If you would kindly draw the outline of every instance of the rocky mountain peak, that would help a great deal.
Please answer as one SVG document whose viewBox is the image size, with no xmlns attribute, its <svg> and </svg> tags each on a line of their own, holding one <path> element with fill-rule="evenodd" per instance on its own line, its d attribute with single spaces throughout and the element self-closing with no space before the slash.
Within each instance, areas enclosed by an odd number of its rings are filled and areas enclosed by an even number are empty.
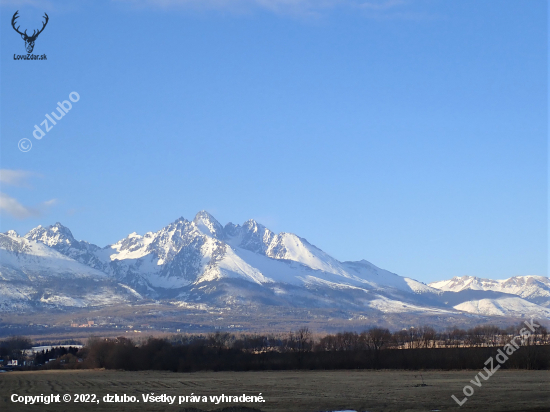
<svg viewBox="0 0 550 412">
<path fill-rule="evenodd" d="M 222 226 L 211 214 L 203 210 L 203 211 L 198 212 L 193 220 L 193 222 L 199 230 L 202 233 L 208 236 L 211 236 L 217 239 L 221 239 L 225 238 L 224 228 Z"/>
<path fill-rule="evenodd" d="M 50 247 L 62 244 L 70 245 L 76 242 L 71 232 L 68 228 L 58 222 L 54 225 L 46 227 L 39 226 L 29 231 L 24 237 L 29 240 L 33 240 L 38 241 L 45 244 Z"/>
<path fill-rule="evenodd" d="M 5 232 L 6 235 L 12 237 L 17 238 L 19 237 L 18 233 L 14 230 L 7 230 L 9 231 Z"/>
<path fill-rule="evenodd" d="M 249 221 L 244 222 L 242 227 L 246 230 L 250 231 L 255 233 L 261 231 L 266 228 L 265 227 L 254 220 L 252 219 L 247 220 Z"/>
</svg>

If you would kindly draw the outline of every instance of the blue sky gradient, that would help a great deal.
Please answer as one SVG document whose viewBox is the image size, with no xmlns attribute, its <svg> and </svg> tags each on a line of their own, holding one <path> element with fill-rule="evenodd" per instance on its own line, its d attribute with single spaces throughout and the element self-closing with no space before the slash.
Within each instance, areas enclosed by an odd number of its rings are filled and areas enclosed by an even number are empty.
<svg viewBox="0 0 550 412">
<path fill-rule="evenodd" d="M 21 173 L 2 178 L 0 232 L 15 228 L 21 235 L 33 227 L 61 222 L 77 237 L 105 247 L 133 232 L 155 231 L 181 216 L 191 220 L 200 209 L 210 211 L 222 224 L 254 218 L 274 231 L 295 232 L 340 260 L 366 259 L 383 268 L 426 282 L 467 275 L 499 279 L 519 275 L 547 275 L 548 233 L 547 103 L 548 13 L 546 0 L 377 1 L 219 0 L 18 1 L 1 0 L 0 168 Z M 21 28 L 39 28 L 44 11 L 51 19 L 36 41 L 34 54 L 47 54 L 47 61 L 14 61 L 13 54 L 25 54 L 24 43 L 9 23 L 17 9 Z M 75 90 L 82 98 L 40 141 L 32 137 L 32 129 Z M 23 154 L 16 145 L 22 137 L 32 140 L 32 150 Z"/>
</svg>

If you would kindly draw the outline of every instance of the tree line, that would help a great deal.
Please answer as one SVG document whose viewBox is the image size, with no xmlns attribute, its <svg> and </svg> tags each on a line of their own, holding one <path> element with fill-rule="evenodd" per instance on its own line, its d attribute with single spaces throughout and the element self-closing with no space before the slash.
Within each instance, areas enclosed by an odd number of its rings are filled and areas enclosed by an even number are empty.
<svg viewBox="0 0 550 412">
<path fill-rule="evenodd" d="M 374 327 L 359 333 L 348 331 L 315 337 L 307 327 L 284 334 L 234 334 L 226 332 L 219 332 L 208 334 L 180 334 L 162 338 L 153 338 L 137 341 L 122 337 L 116 338 L 90 338 L 84 348 L 69 350 L 60 348 L 34 355 L 34 364 L 46 368 L 99 368 L 133 370 L 161 370 L 184 371 L 213 370 L 324 369 L 386 368 L 391 369 L 477 369 L 486 359 L 521 333 L 524 323 L 514 327 L 502 328 L 491 325 L 478 326 L 465 330 L 453 327 L 441 332 L 425 326 L 392 332 L 385 328 Z M 533 369 L 550 369 L 550 344 L 547 329 L 541 326 L 517 341 L 521 347 L 503 367 Z M 30 341 L 25 338 L 12 338 L 0 342 L 0 354 L 6 352 L 22 354 L 22 347 L 30 347 Z M 57 360 L 43 364 L 51 358 Z"/>
</svg>

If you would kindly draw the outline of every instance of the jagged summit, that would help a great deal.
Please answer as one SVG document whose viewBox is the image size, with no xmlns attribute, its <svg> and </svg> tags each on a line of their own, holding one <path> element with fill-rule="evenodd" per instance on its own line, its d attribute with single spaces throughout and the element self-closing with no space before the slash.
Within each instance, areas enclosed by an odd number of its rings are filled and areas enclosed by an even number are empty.
<svg viewBox="0 0 550 412">
<path fill-rule="evenodd" d="M 70 229 L 58 222 L 47 227 L 39 226 L 29 231 L 24 237 L 27 240 L 41 243 L 53 249 L 58 252 L 90 267 L 101 271 L 107 273 L 108 269 L 106 265 L 96 254 L 101 249 L 97 246 L 84 241 L 77 241 L 74 237 Z"/>
<path fill-rule="evenodd" d="M 225 239 L 225 234 L 223 226 L 209 213 L 203 210 L 203 211 L 198 212 L 193 220 L 193 222 L 202 233 L 206 235 L 211 236 L 217 239 Z"/>
<path fill-rule="evenodd" d="M 32 240 L 39 241 L 49 246 L 63 242 L 67 244 L 72 244 L 75 240 L 71 231 L 66 227 L 57 221 L 56 223 L 45 228 L 39 225 L 39 226 L 29 231 L 24 237 L 27 239 Z"/>
</svg>

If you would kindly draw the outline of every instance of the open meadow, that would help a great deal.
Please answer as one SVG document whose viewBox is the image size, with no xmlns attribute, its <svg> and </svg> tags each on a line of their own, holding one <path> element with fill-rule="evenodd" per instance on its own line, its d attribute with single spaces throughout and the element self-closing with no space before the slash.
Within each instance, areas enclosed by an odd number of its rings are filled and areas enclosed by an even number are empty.
<svg viewBox="0 0 550 412">
<path fill-rule="evenodd" d="M 310 412 L 348 409 L 373 412 L 406 411 L 500 411 L 535 412 L 550 411 L 550 371 L 499 370 L 487 381 L 481 380 L 482 388 L 470 383 L 478 371 L 421 371 L 426 386 L 421 386 L 422 380 L 420 373 L 412 371 L 294 371 L 177 373 L 152 371 L 130 372 L 98 370 L 57 371 L 13 372 L 0 374 L 0 411 L 39 411 L 43 412 L 84 411 L 185 411 L 187 407 L 211 411 L 238 404 L 233 402 L 216 404 L 212 402 L 188 403 L 178 404 L 179 396 L 198 395 L 202 396 L 239 395 L 263 396 L 265 403 L 245 403 L 241 405 L 267 412 Z M 29 405 L 10 402 L 12 394 L 25 395 L 60 394 L 61 403 Z M 174 404 L 162 403 L 144 403 L 142 395 L 152 393 L 156 396 L 164 394 L 177 397 Z M 106 394 L 135 396 L 140 402 L 107 403 L 102 400 Z M 451 398 L 453 394 L 459 399 L 463 399 L 462 389 L 466 385 L 474 386 L 475 392 L 460 408 Z M 74 403 L 75 394 L 96 394 L 96 403 Z M 62 400 L 63 394 L 71 394 L 73 401 L 66 403 Z"/>
</svg>

